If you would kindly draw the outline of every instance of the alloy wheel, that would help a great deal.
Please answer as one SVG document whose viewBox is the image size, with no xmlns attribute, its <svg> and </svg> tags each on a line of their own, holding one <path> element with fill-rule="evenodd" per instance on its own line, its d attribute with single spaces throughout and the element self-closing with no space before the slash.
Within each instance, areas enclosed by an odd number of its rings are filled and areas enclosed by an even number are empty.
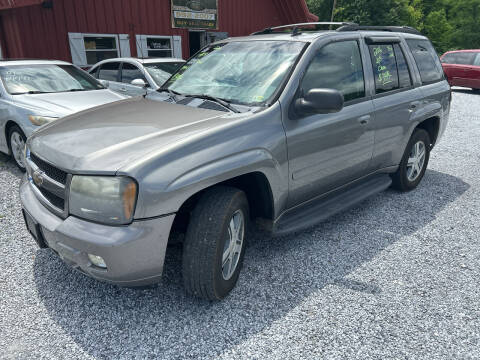
<svg viewBox="0 0 480 360">
<path fill-rule="evenodd" d="M 10 141 L 11 149 L 14 160 L 15 160 L 19 167 L 24 168 L 25 168 L 24 160 L 23 157 L 23 153 L 25 146 L 25 142 L 21 134 L 14 130 L 11 134 Z"/>
<path fill-rule="evenodd" d="M 426 154 L 426 147 L 423 141 L 418 141 L 413 145 L 407 164 L 407 177 L 410 182 L 415 181 L 420 175 L 422 171 L 425 162 Z"/>
<path fill-rule="evenodd" d="M 245 229 L 245 219 L 242 210 L 238 210 L 233 214 L 229 224 L 227 238 L 225 242 L 222 259 L 222 275 L 225 280 L 229 280 L 233 275 L 238 265 L 243 245 Z"/>
</svg>

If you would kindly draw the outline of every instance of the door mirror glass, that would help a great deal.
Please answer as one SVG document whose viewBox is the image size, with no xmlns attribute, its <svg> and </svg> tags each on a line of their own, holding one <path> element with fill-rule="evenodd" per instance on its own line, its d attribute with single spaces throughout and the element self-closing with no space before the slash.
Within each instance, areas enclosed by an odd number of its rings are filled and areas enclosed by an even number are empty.
<svg viewBox="0 0 480 360">
<path fill-rule="evenodd" d="M 295 112 L 300 115 L 323 114 L 339 112 L 343 109 L 344 103 L 344 96 L 338 90 L 332 89 L 310 89 L 303 98 L 300 98 L 295 101 Z"/>
<path fill-rule="evenodd" d="M 131 81 L 131 85 L 132 85 L 140 87 L 146 87 L 147 85 L 143 79 L 135 79 Z"/>
<path fill-rule="evenodd" d="M 108 88 L 110 84 L 108 80 L 99 79 L 98 81 L 106 88 Z"/>
</svg>

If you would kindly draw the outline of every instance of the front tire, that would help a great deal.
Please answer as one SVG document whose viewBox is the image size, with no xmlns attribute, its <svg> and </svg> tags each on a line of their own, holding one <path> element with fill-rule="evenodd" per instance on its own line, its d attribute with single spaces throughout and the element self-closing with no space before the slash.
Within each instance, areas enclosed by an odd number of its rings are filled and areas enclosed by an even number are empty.
<svg viewBox="0 0 480 360">
<path fill-rule="evenodd" d="M 235 287 L 242 266 L 245 249 L 245 237 L 248 229 L 249 211 L 248 202 L 244 192 L 235 188 L 223 186 L 217 186 L 205 192 L 192 212 L 184 243 L 182 268 L 185 290 L 190 294 L 208 300 L 221 300 Z"/>
<path fill-rule="evenodd" d="M 415 189 L 422 180 L 428 165 L 431 145 L 429 134 L 424 129 L 416 129 L 412 135 L 408 143 L 404 154 L 402 160 L 396 173 L 392 174 L 392 187 L 400 191 L 405 192 Z"/>
<path fill-rule="evenodd" d="M 13 125 L 9 130 L 8 135 L 8 144 L 13 158 L 17 166 L 21 171 L 25 172 L 26 168 L 24 162 L 24 150 L 26 141 L 26 137 L 21 129 L 17 125 Z"/>
</svg>

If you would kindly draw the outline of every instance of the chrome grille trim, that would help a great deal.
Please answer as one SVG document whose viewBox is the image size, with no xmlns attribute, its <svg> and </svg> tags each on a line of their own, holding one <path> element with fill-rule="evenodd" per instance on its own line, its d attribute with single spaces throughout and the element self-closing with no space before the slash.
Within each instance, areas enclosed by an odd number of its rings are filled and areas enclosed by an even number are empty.
<svg viewBox="0 0 480 360">
<path fill-rule="evenodd" d="M 65 185 L 52 178 L 40 167 L 36 163 L 32 161 L 29 149 L 27 149 L 26 158 L 26 164 L 28 179 L 31 186 L 36 196 L 42 204 L 55 214 L 63 218 L 68 217 L 68 197 L 69 193 L 68 189 L 71 181 L 71 175 L 65 172 Z M 48 164 L 50 171 L 57 168 L 41 159 L 40 165 L 44 164 Z M 34 180 L 34 175 L 40 175 L 42 181 L 38 185 Z M 59 202 L 59 199 L 63 200 L 63 206 L 62 208 L 51 202 Z M 65 171 L 57 169 L 60 173 Z M 36 155 L 35 158 L 40 159 Z M 52 199 L 51 201 L 48 197 Z"/>
</svg>

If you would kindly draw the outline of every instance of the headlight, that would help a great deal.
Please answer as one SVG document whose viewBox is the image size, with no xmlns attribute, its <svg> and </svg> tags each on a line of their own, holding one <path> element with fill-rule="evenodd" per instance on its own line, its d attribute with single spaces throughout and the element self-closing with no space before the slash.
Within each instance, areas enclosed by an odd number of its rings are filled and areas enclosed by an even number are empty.
<svg viewBox="0 0 480 360">
<path fill-rule="evenodd" d="M 70 214 L 89 220 L 101 223 L 119 225 L 131 223 L 133 217 L 137 196 L 137 185 L 135 181 L 129 177 L 101 176 L 73 176 L 70 187 L 69 208 Z"/>
<path fill-rule="evenodd" d="M 34 125 L 39 126 L 46 124 L 53 121 L 57 119 L 58 118 L 52 117 L 38 116 L 30 115 L 29 118 L 30 122 Z"/>
</svg>

